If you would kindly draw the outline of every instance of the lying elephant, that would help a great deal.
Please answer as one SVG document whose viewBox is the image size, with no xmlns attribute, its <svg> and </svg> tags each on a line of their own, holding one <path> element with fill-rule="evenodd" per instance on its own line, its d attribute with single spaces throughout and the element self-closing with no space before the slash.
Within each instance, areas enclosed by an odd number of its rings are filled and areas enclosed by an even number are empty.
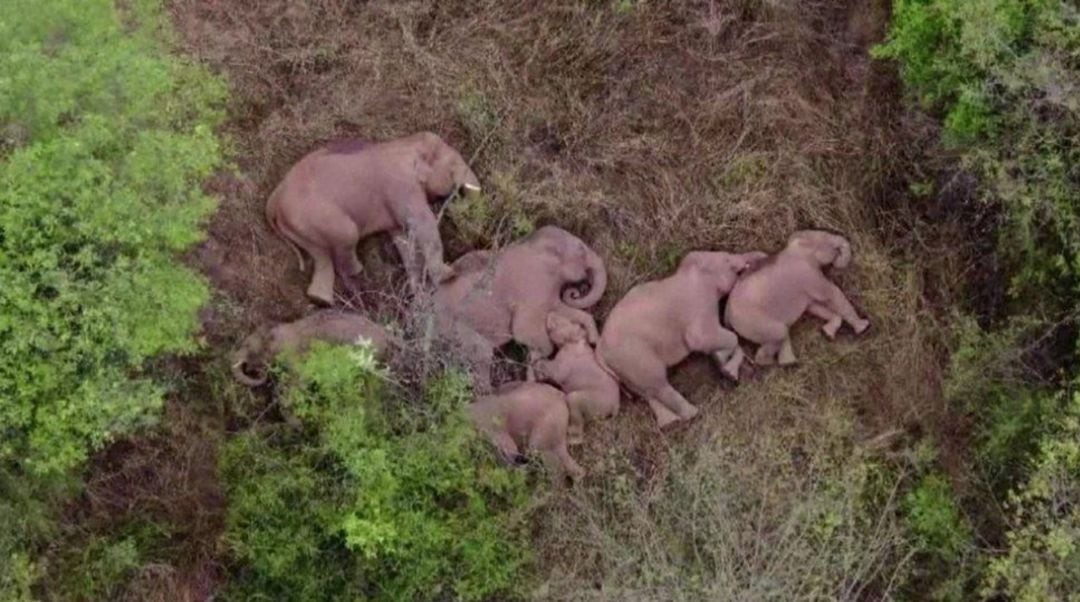
<svg viewBox="0 0 1080 602">
<path fill-rule="evenodd" d="M 606 289 L 607 273 L 602 258 L 577 237 L 558 227 L 544 226 L 525 238 L 498 251 L 473 251 L 452 264 L 456 276 L 438 286 L 434 298 L 436 309 L 442 319 L 463 322 L 489 341 L 495 349 L 515 340 L 529 348 L 529 363 L 549 357 L 555 349 L 546 328 L 548 314 L 554 312 L 584 327 L 589 341 L 594 343 L 599 337 L 594 318 L 584 310 L 596 305 Z M 576 286 L 588 285 L 588 292 L 584 296 Z"/>
<path fill-rule="evenodd" d="M 523 464 L 522 448 L 538 451 L 554 480 L 561 481 L 564 473 L 576 481 L 585 475 L 584 469 L 570 456 L 567 446 L 568 411 L 565 394 L 548 384 L 519 382 L 505 385 L 492 394 L 480 398 L 470 405 L 470 414 L 475 427 L 491 440 L 505 461 L 516 464 Z"/>
<path fill-rule="evenodd" d="M 789 329 L 806 311 L 826 321 L 822 329 L 828 338 L 833 339 L 844 321 L 858 334 L 868 329 L 869 321 L 860 317 L 840 289 L 824 275 L 823 268 L 830 265 L 842 270 L 850 263 L 852 256 L 850 244 L 843 236 L 824 231 L 804 230 L 792 234 L 785 249 L 770 258 L 757 269 L 741 276 L 730 293 L 725 312 L 725 322 L 743 337 L 760 345 L 755 355 L 755 362 L 762 365 L 771 364 L 775 361 L 784 366 L 797 362 L 792 350 Z"/>
<path fill-rule="evenodd" d="M 394 338 L 381 326 L 358 314 L 330 309 L 317 311 L 298 320 L 269 327 L 263 326 L 247 337 L 238 349 L 232 354 L 232 371 L 235 378 L 243 384 L 251 387 L 263 385 L 268 379 L 267 369 L 274 356 L 282 351 L 292 351 L 303 353 L 315 341 L 344 344 L 354 344 L 362 339 L 370 342 L 378 356 L 384 357 L 391 347 L 397 344 Z"/>
<path fill-rule="evenodd" d="M 414 292 L 420 285 L 424 270 L 437 283 L 453 273 L 443 260 L 443 248 L 436 219 L 428 202 L 450 195 L 460 187 L 471 193 L 480 191 L 479 180 L 460 155 L 435 134 L 425 132 L 398 139 L 379 143 L 339 141 L 313 151 L 294 165 L 267 200 L 266 215 L 271 227 L 291 243 L 304 270 L 304 261 L 297 246 L 312 256 L 313 274 L 307 293 L 312 300 L 329 306 L 333 301 L 335 271 L 353 293 L 349 278 L 363 271 L 355 250 L 360 239 L 379 232 L 389 232 L 401 256 Z"/>
<path fill-rule="evenodd" d="M 547 380 L 559 386 L 566 395 L 569 412 L 568 441 L 571 445 L 581 443 L 583 439 L 583 426 L 586 419 L 593 420 L 612 417 L 618 413 L 620 398 L 620 390 L 618 382 L 612 373 L 599 362 L 596 352 L 587 340 L 585 328 L 553 312 L 547 319 L 547 327 L 550 338 L 559 349 L 554 359 L 538 361 L 534 367 L 538 380 Z"/>
<path fill-rule="evenodd" d="M 667 378 L 667 368 L 682 362 L 692 351 L 711 354 L 730 378 L 736 381 L 743 356 L 736 335 L 720 325 L 718 302 L 734 285 L 738 274 L 766 256 L 759 252 L 736 254 L 697 251 L 689 253 L 683 258 L 674 274 L 664 279 L 634 286 L 612 309 L 606 321 L 597 349 L 598 356 L 620 380 L 649 403 L 661 428 L 679 419 L 688 420 L 699 411 L 671 386 Z"/>
</svg>

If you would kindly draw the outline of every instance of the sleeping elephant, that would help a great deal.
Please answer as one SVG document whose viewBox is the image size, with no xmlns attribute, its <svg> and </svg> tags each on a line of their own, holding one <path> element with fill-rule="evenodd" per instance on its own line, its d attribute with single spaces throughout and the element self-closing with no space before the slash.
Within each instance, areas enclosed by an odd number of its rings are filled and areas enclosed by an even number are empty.
<svg viewBox="0 0 1080 602">
<path fill-rule="evenodd" d="M 568 410 L 564 393 L 547 384 L 518 382 L 505 385 L 492 394 L 480 398 L 470 405 L 470 415 L 475 427 L 495 445 L 503 459 L 509 463 L 520 464 L 524 462 L 522 451 L 527 449 L 539 452 L 553 479 L 559 481 L 565 473 L 575 481 L 584 476 L 585 470 L 570 456 L 567 445 Z"/>
<path fill-rule="evenodd" d="M 619 383 L 613 374 L 599 362 L 594 348 L 588 343 L 586 330 L 580 325 L 572 322 L 558 314 L 553 313 L 548 316 L 547 325 L 550 338 L 559 349 L 552 360 L 539 360 L 534 366 L 538 380 L 552 382 L 565 392 L 569 409 L 568 441 L 573 445 L 583 442 L 583 427 L 585 421 L 613 417 L 618 413 L 620 398 Z"/>
<path fill-rule="evenodd" d="M 554 349 L 546 328 L 548 314 L 554 312 L 584 327 L 590 343 L 599 339 L 595 320 L 586 310 L 598 302 L 606 289 L 607 273 L 602 258 L 577 237 L 558 227 L 544 226 L 525 238 L 498 251 L 473 251 L 452 264 L 455 276 L 439 285 L 434 298 L 436 310 L 443 321 L 459 321 L 469 326 L 497 348 L 514 340 L 528 348 L 530 365 L 536 360 L 549 357 Z M 588 286 L 588 293 L 582 294 L 579 286 Z"/>
<path fill-rule="evenodd" d="M 335 273 L 341 277 L 344 285 L 353 293 L 349 278 L 363 271 L 355 250 L 360 239 L 379 232 L 389 232 L 402 258 L 413 290 L 418 290 L 425 271 L 436 283 L 452 275 L 451 269 L 444 263 L 443 248 L 436 220 L 429 203 L 463 188 L 470 194 L 480 191 L 479 180 L 460 155 L 435 134 L 424 132 L 402 138 L 378 143 L 339 141 L 313 151 L 294 165 L 267 200 L 266 216 L 272 228 L 291 243 L 303 269 L 305 264 L 299 249 L 306 251 L 313 260 L 313 275 L 306 293 L 314 302 L 332 305 Z"/>
<path fill-rule="evenodd" d="M 851 262 L 852 254 L 849 241 L 843 236 L 825 231 L 803 230 L 791 235 L 785 248 L 754 271 L 742 275 L 730 293 L 725 312 L 725 322 L 743 337 L 760 345 L 755 356 L 755 363 L 766 365 L 776 362 L 784 366 L 797 362 L 792 350 L 789 329 L 806 311 L 826 321 L 822 329 L 828 338 L 833 339 L 844 321 L 858 334 L 868 329 L 869 321 L 860 317 L 842 291 L 824 275 L 823 268 L 830 266 L 843 270 Z"/>
<path fill-rule="evenodd" d="M 734 285 L 737 275 L 765 257 L 764 253 L 757 252 L 741 254 L 696 251 L 688 253 L 681 261 L 675 273 L 664 279 L 636 285 L 614 307 L 607 318 L 597 349 L 597 356 L 622 382 L 648 402 L 661 428 L 675 421 L 691 419 L 699 411 L 669 384 L 667 369 L 681 362 L 693 351 L 712 355 L 727 376 L 736 381 L 743 357 L 736 335 L 720 325 L 719 301 Z"/>
<path fill-rule="evenodd" d="M 397 342 L 384 328 L 359 314 L 331 309 L 317 311 L 293 322 L 279 324 L 272 327 L 261 327 L 247 337 L 237 350 L 232 353 L 232 373 L 237 380 L 247 386 L 260 386 L 266 382 L 268 365 L 275 355 L 284 351 L 305 352 L 314 341 L 343 344 L 354 344 L 361 340 L 369 341 L 377 355 L 384 356 Z"/>
</svg>

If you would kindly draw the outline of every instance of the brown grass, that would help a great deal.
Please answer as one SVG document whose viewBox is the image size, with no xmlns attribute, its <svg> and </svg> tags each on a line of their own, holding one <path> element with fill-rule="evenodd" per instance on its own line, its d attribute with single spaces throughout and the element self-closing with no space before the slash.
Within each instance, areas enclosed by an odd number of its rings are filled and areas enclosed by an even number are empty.
<svg viewBox="0 0 1080 602">
<path fill-rule="evenodd" d="M 762 371 L 737 387 L 723 383 L 708 362 L 693 359 L 675 373 L 676 386 L 704 408 L 700 419 L 672 433 L 659 433 L 641 403 L 626 400 L 620 417 L 588 428 L 586 444 L 575 454 L 590 473 L 582 487 L 548 494 L 532 510 L 538 562 L 534 596 L 551 599 L 792 599 L 796 597 L 859 599 L 889 597 L 892 569 L 902 570 L 907 553 L 890 514 L 889 479 L 876 490 L 865 470 L 911 429 L 948 432 L 940 388 L 943 345 L 939 312 L 955 292 L 956 253 L 933 235 L 916 233 L 900 208 L 909 203 L 906 184 L 926 128 L 900 110 L 894 74 L 866 59 L 867 46 L 880 38 L 887 13 L 884 0 L 559 1 L 174 0 L 172 7 L 184 50 L 227 76 L 234 97 L 226 133 L 234 146 L 237 172 L 210 183 L 222 201 L 207 242 L 193 256 L 217 288 L 218 298 L 204 316 L 207 338 L 221 352 L 262 322 L 295 318 L 304 312 L 306 279 L 285 244 L 270 233 L 262 217 L 265 198 L 290 164 L 322 141 L 349 136 L 380 140 L 430 128 L 470 157 L 488 191 L 483 205 L 450 207 L 442 225 L 450 258 L 544 223 L 555 223 L 580 235 L 606 257 L 612 277 L 598 319 L 631 285 L 667 273 L 688 249 L 775 250 L 793 229 L 816 226 L 848 232 L 856 250 L 856 265 L 839 282 L 874 321 L 872 335 L 828 344 L 809 322 L 795 330 L 799 368 Z M 395 255 L 384 240 L 365 244 L 363 287 L 375 308 L 383 294 L 402 285 Z M 840 521 L 834 539 L 822 540 L 823 516 L 860 517 L 859 502 L 872 490 L 882 495 L 884 511 L 867 526 Z M 163 569 L 157 580 L 167 585 L 176 574 Z"/>
</svg>

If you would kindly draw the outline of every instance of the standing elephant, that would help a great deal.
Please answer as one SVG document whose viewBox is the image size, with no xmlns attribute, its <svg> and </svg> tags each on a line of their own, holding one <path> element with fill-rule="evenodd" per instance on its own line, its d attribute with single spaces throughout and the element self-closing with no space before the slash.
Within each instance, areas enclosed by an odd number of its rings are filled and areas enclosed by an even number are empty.
<svg viewBox="0 0 1080 602">
<path fill-rule="evenodd" d="M 825 320 L 822 330 L 828 338 L 833 339 L 843 322 L 847 322 L 857 335 L 869 328 L 869 321 L 860 317 L 842 291 L 824 275 L 823 269 L 831 265 L 838 269 L 848 267 L 852 257 L 849 240 L 840 235 L 820 230 L 803 230 L 790 235 L 786 248 L 767 261 L 758 269 L 740 277 L 730 294 L 725 311 L 725 322 L 743 337 L 760 345 L 755 355 L 755 362 L 762 365 L 773 364 L 790 365 L 797 361 L 792 349 L 789 328 L 806 312 Z"/>
<path fill-rule="evenodd" d="M 522 450 L 527 449 L 538 451 L 555 480 L 561 480 L 562 474 L 567 474 L 575 481 L 584 476 L 585 471 L 569 454 L 567 442 L 568 410 L 564 394 L 552 386 L 540 383 L 519 382 L 505 385 L 493 394 L 479 398 L 469 408 L 472 421 L 478 430 L 487 436 L 496 447 L 505 461 L 517 464 L 523 463 Z"/>
<path fill-rule="evenodd" d="M 585 329 L 580 325 L 570 321 L 558 314 L 554 313 L 548 316 L 547 325 L 550 338 L 559 349 L 555 357 L 550 360 L 540 360 L 534 365 L 538 380 L 547 380 L 559 386 L 565 392 L 570 413 L 569 417 L 568 438 L 570 445 L 581 443 L 583 439 L 583 426 L 586 419 L 592 420 L 612 417 L 618 413 L 620 398 L 620 388 L 615 376 L 598 361 L 594 348 L 588 343 Z"/>
<path fill-rule="evenodd" d="M 441 284 L 435 292 L 435 307 L 442 320 L 460 321 L 472 328 L 497 348 L 514 340 L 529 348 L 529 363 L 549 357 L 554 349 L 546 328 L 548 314 L 554 312 L 584 327 L 591 343 L 599 338 L 594 318 L 585 311 L 599 301 L 606 287 L 607 273 L 602 258 L 577 237 L 558 227 L 544 226 L 523 239 L 497 252 L 477 251 L 468 254 L 454 263 L 455 277 Z M 589 286 L 584 296 L 578 286 Z"/>
<path fill-rule="evenodd" d="M 721 298 L 730 291 L 739 273 L 765 257 L 765 253 L 756 252 L 741 254 L 698 251 L 687 253 L 672 276 L 635 286 L 612 309 L 606 321 L 597 349 L 598 356 L 622 382 L 648 402 L 661 428 L 680 419 L 686 420 L 695 416 L 699 411 L 669 384 L 667 369 L 681 362 L 692 352 L 711 354 L 730 378 L 736 381 L 743 356 L 736 335 L 721 326 L 718 305 Z"/>
<path fill-rule="evenodd" d="M 339 141 L 313 151 L 293 166 L 270 196 L 266 208 L 266 216 L 272 228 L 291 243 L 303 269 L 305 264 L 297 246 L 313 258 L 313 275 L 306 294 L 319 304 L 332 305 L 335 271 L 351 291 L 349 277 L 360 273 L 363 268 L 357 257 L 357 244 L 361 239 L 379 232 L 389 232 L 401 256 L 414 292 L 421 284 L 424 271 L 437 283 L 453 274 L 443 259 L 443 247 L 430 202 L 448 196 L 461 187 L 471 194 L 480 191 L 479 180 L 460 155 L 435 134 L 424 132 L 398 139 L 370 144 L 357 141 Z"/>
<path fill-rule="evenodd" d="M 251 387 L 263 385 L 267 380 L 267 366 L 275 355 L 284 351 L 305 352 L 314 341 L 343 344 L 354 344 L 361 340 L 369 341 L 378 356 L 384 356 L 397 341 L 381 326 L 359 314 L 331 309 L 317 311 L 293 322 L 279 324 L 272 327 L 261 327 L 247 337 L 237 350 L 233 352 L 231 366 L 234 377 L 243 384 Z"/>
</svg>

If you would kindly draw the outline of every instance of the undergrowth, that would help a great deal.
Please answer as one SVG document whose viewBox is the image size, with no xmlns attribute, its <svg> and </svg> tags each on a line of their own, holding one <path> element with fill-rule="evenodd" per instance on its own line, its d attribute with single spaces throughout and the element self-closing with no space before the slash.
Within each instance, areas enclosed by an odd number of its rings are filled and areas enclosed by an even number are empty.
<svg viewBox="0 0 1080 602">
<path fill-rule="evenodd" d="M 168 54 L 161 36 L 167 29 L 155 2 L 127 2 L 122 12 L 111 1 L 51 0 L 46 2 L 14 0 L 5 3 L 0 21 L 0 281 L 0 526 L 0 599 L 28 599 L 36 579 L 47 569 L 34 555 L 44 536 L 51 533 L 56 507 L 73 490 L 70 476 L 91 454 L 114 439 L 154 422 L 162 405 L 164 386 L 147 368 L 148 360 L 162 354 L 193 352 L 196 311 L 209 297 L 203 278 L 178 263 L 175 255 L 203 237 L 199 224 L 215 207 L 200 185 L 222 161 L 215 130 L 223 116 L 224 86 L 200 67 Z M 131 546 L 100 547 L 98 574 L 83 596 L 105 592 L 96 584 L 135 560 Z"/>
<path fill-rule="evenodd" d="M 513 595 L 529 558 L 522 540 L 520 511 L 526 492 L 522 475 L 494 465 L 494 458 L 477 439 L 463 409 L 471 397 L 467 376 L 451 371 L 430 382 L 421 407 L 393 396 L 369 349 L 317 346 L 282 377 L 282 408 L 300 422 L 256 425 L 231 439 L 222 457 L 222 473 L 230 501 L 225 538 L 236 560 L 232 578 L 223 595 L 225 599 L 324 600 L 480 600 Z"/>
</svg>

